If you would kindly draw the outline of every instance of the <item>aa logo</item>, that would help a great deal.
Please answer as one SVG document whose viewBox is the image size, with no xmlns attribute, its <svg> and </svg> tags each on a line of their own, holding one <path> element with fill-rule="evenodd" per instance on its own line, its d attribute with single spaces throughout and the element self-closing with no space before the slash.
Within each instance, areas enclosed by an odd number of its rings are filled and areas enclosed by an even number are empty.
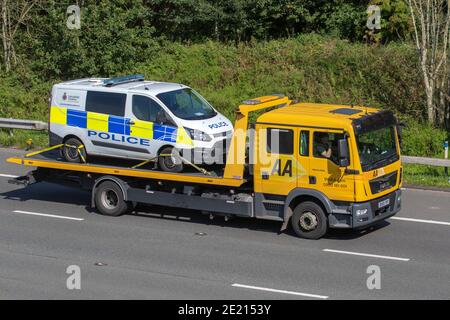
<svg viewBox="0 0 450 320">
<path fill-rule="evenodd" d="M 287 175 L 290 177 L 292 177 L 292 160 L 288 160 L 284 163 L 284 167 L 281 160 L 282 159 L 277 159 L 272 169 L 271 174 L 272 175 L 276 174 L 280 176 L 283 176 Z"/>
</svg>

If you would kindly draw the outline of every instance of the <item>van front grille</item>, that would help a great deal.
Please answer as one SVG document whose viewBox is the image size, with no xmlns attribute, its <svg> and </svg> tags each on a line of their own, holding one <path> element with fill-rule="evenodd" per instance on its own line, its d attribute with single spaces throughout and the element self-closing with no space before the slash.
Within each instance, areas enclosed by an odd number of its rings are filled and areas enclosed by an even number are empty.
<svg viewBox="0 0 450 320">
<path fill-rule="evenodd" d="M 387 174 L 372 180 L 369 183 L 372 194 L 376 194 L 391 188 L 396 185 L 397 179 L 397 171 L 394 171 L 394 172 Z"/>
</svg>

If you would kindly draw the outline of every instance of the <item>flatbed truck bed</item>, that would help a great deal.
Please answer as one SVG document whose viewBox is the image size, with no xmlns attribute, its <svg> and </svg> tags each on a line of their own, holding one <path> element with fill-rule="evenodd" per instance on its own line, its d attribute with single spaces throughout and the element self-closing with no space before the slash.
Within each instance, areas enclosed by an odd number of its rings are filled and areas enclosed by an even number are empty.
<svg viewBox="0 0 450 320">
<path fill-rule="evenodd" d="M 98 157 L 95 161 L 87 163 L 72 163 L 64 161 L 56 151 L 38 154 L 30 157 L 12 157 L 7 159 L 7 162 L 24 166 L 44 168 L 56 170 L 82 172 L 91 174 L 112 175 L 158 180 L 171 181 L 183 183 L 187 183 L 213 185 L 227 187 L 238 187 L 245 183 L 246 179 L 228 179 L 223 177 L 223 168 L 216 166 L 206 174 L 192 169 L 182 173 L 174 173 L 155 170 L 149 167 L 141 168 L 133 168 L 137 163 L 136 161 L 117 159 L 107 159 L 109 163 L 105 164 L 106 158 L 101 161 Z"/>
</svg>

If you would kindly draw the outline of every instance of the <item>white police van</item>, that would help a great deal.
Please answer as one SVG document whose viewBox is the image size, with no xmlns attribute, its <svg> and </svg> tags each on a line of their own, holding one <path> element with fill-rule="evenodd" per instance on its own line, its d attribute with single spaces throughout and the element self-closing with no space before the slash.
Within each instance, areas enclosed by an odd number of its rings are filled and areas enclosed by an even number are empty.
<svg viewBox="0 0 450 320">
<path fill-rule="evenodd" d="M 145 81 L 143 74 L 117 78 L 91 78 L 69 81 L 54 85 L 52 90 L 49 127 L 50 145 L 65 144 L 62 150 L 63 157 L 69 162 L 78 162 L 91 155 L 146 160 L 157 157 L 159 166 L 163 171 L 179 172 L 183 170 L 183 162 L 175 156 L 181 151 L 183 156 L 189 155 L 192 163 L 209 163 L 221 161 L 224 157 L 226 143 L 231 138 L 233 131 L 232 123 L 224 116 L 215 110 L 204 98 L 189 87 L 181 84 L 151 81 Z M 80 149 L 82 157 L 75 147 L 84 146 Z M 167 154 L 174 155 L 168 158 Z"/>
</svg>

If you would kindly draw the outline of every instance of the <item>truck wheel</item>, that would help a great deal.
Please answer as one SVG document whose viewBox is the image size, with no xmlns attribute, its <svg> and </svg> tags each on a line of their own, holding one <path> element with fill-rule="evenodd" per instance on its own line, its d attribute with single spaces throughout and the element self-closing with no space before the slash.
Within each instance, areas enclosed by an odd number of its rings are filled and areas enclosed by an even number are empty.
<svg viewBox="0 0 450 320">
<path fill-rule="evenodd" d="M 75 138 L 70 138 L 65 141 L 65 144 L 72 147 L 63 146 L 62 149 L 62 155 L 67 162 L 78 163 L 82 163 L 83 161 L 80 156 L 77 149 L 75 147 L 79 148 L 78 147 L 83 144 L 82 143 L 79 139 Z M 84 147 L 80 149 L 79 149 L 81 154 L 86 161 L 87 154 L 85 149 Z"/>
<path fill-rule="evenodd" d="M 158 159 L 159 167 L 164 171 L 177 173 L 182 171 L 183 169 L 183 163 L 177 150 L 172 147 L 166 147 L 164 148 L 163 148 Z M 167 156 L 170 155 L 172 156 Z"/>
<path fill-rule="evenodd" d="M 291 218 L 291 224 L 297 236 L 302 238 L 311 239 L 318 239 L 325 235 L 328 229 L 328 223 L 327 218 L 322 207 L 314 202 L 306 201 L 301 203 L 295 207 L 294 212 Z"/>
<path fill-rule="evenodd" d="M 111 181 L 105 181 L 100 184 L 95 190 L 94 200 L 97 209 L 101 214 L 111 216 L 119 216 L 131 210 L 134 204 L 124 201 L 123 193 L 120 187 L 115 183 Z"/>
</svg>

